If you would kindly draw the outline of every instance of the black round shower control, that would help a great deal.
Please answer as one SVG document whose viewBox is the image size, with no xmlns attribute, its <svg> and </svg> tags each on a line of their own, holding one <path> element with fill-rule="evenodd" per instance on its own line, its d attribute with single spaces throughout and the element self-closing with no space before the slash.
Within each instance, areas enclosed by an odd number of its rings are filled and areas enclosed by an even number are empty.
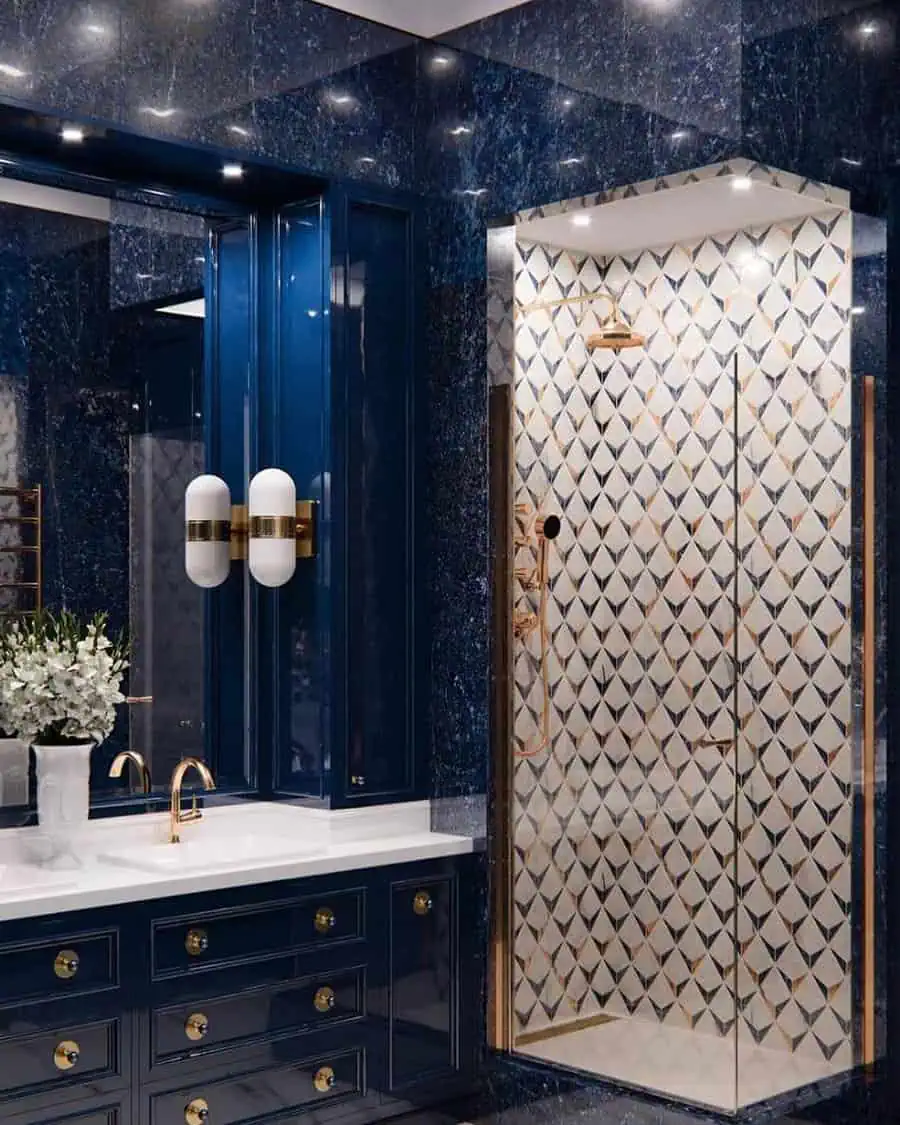
<svg viewBox="0 0 900 1125">
<path fill-rule="evenodd" d="M 561 521 L 558 515 L 550 515 L 546 516 L 543 523 L 543 537 L 549 541 L 555 540 L 561 531 Z"/>
</svg>

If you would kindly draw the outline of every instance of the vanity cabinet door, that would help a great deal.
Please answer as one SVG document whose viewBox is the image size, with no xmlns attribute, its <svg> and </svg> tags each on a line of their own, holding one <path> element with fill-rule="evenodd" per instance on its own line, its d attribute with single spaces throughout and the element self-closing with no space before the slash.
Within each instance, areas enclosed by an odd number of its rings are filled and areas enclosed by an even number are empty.
<svg viewBox="0 0 900 1125">
<path fill-rule="evenodd" d="M 457 936 L 457 881 L 455 875 L 414 881 L 393 882 L 391 886 L 390 975 L 390 1090 L 401 1093 L 405 1088 L 454 1074 L 458 1065 L 457 1032 L 458 1021 Z"/>
</svg>

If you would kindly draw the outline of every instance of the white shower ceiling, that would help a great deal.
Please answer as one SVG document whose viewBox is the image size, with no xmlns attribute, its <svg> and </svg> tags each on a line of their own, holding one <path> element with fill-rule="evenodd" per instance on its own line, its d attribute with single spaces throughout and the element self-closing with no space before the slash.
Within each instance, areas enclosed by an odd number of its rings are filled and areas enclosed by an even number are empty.
<svg viewBox="0 0 900 1125">
<path fill-rule="evenodd" d="M 532 0 L 455 0 L 454 4 L 445 0 L 320 0 L 324 5 L 379 22 L 419 36 L 429 38 L 487 17 L 501 11 L 523 5 Z"/>
<path fill-rule="evenodd" d="M 519 240 L 543 243 L 592 255 L 612 255 L 645 248 L 683 243 L 721 233 L 784 222 L 836 210 L 834 205 L 812 196 L 765 184 L 755 179 L 747 190 L 735 190 L 735 182 L 746 181 L 745 177 L 721 177 L 620 199 L 590 207 L 518 223 L 516 233 Z M 572 219 L 583 221 L 589 217 L 590 225 L 577 225 Z"/>
</svg>

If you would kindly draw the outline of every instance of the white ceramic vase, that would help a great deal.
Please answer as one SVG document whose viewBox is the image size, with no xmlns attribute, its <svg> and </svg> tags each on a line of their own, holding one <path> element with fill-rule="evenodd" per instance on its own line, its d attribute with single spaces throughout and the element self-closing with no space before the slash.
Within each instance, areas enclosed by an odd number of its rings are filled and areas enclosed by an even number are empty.
<svg viewBox="0 0 900 1125">
<path fill-rule="evenodd" d="M 75 868 L 80 866 L 79 841 L 88 820 L 89 808 L 90 757 L 94 743 L 64 746 L 33 746 L 36 762 L 38 820 L 44 860 L 56 868 Z"/>
<path fill-rule="evenodd" d="M 0 807 L 10 807 L 27 806 L 29 799 L 29 753 L 27 744 L 18 739 L 10 738 L 0 738 Z"/>
</svg>

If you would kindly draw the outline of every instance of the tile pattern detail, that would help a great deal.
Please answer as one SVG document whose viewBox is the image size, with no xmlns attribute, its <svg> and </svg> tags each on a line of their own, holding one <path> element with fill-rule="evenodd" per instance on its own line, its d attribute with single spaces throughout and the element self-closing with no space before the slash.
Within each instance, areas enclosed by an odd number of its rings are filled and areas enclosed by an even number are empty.
<svg viewBox="0 0 900 1125">
<path fill-rule="evenodd" d="M 761 1048 L 799 1051 L 834 1063 L 851 1060 L 850 912 L 852 747 L 850 600 L 850 215 L 837 209 L 822 216 L 601 261 L 537 244 L 518 244 L 516 271 L 516 502 L 562 515 L 563 527 L 550 559 L 551 752 L 516 761 L 514 790 L 515 1020 L 520 1034 L 606 1011 L 721 1036 L 739 1031 Z M 594 291 L 604 285 L 620 299 L 623 314 L 648 338 L 645 349 L 588 353 L 583 340 L 609 312 L 604 304 L 527 311 L 531 302 Z M 542 702 L 536 634 L 517 648 L 514 707 L 517 743 L 534 745 Z M 734 747 L 735 569 L 741 618 L 738 638 L 740 740 Z M 740 502 L 735 555 L 735 421 Z M 734 979 L 734 924 L 739 940 L 738 979 Z M 734 361 L 740 374 L 735 418 Z M 524 549 L 516 566 L 534 564 Z"/>
</svg>

